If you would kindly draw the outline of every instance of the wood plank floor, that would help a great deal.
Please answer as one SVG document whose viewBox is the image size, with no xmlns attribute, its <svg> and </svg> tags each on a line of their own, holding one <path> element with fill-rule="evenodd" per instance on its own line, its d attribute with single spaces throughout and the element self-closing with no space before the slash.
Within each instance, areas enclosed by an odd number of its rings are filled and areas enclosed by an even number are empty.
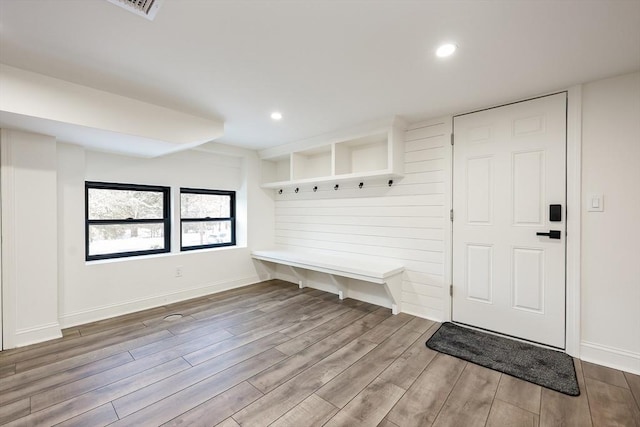
<svg viewBox="0 0 640 427">
<path fill-rule="evenodd" d="M 388 309 L 352 300 L 339 301 L 335 295 L 279 281 L 268 282 L 65 330 L 61 339 L 0 353 L 0 425 L 21 426 L 176 426 L 180 425 L 225 426 L 390 426 L 640 426 L 640 377 L 580 361 L 575 362 L 582 394 L 574 398 L 432 351 L 424 345 L 440 324 L 404 314 L 393 316 Z M 164 318 L 176 312 L 183 316 L 174 320 Z"/>
</svg>

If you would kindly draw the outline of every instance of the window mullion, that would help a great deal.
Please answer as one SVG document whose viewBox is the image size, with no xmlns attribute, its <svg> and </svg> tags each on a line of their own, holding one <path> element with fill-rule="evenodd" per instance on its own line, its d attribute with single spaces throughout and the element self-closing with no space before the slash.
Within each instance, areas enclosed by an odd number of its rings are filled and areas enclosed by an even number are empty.
<svg viewBox="0 0 640 427">
<path fill-rule="evenodd" d="M 122 224 L 133 224 L 162 223 L 167 220 L 162 218 L 142 219 L 134 219 L 128 218 L 126 219 L 89 219 L 88 221 L 90 225 L 99 225 Z"/>
</svg>

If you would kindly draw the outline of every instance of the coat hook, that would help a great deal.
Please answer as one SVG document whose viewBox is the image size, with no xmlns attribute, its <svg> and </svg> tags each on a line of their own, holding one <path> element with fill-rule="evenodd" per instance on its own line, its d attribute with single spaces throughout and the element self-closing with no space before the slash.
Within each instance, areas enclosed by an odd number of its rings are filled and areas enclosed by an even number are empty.
<svg viewBox="0 0 640 427">
<path fill-rule="evenodd" d="M 388 182 L 388 186 L 391 187 L 393 184 L 393 180 L 389 180 Z"/>
<path fill-rule="evenodd" d="M 337 183 L 334 187 L 334 190 L 338 190 L 339 189 L 339 185 Z"/>
<path fill-rule="evenodd" d="M 358 188 L 362 189 L 364 184 L 363 182 L 360 182 L 358 186 Z"/>
<path fill-rule="evenodd" d="M 278 194 L 282 194 L 283 192 L 283 191 L 281 188 L 278 192 Z"/>
<path fill-rule="evenodd" d="M 315 193 L 318 189 L 318 187 L 316 186 L 315 187 L 314 185 L 313 190 Z"/>
<path fill-rule="evenodd" d="M 296 188 L 295 191 L 295 193 L 298 193 L 299 192 L 299 188 Z"/>
</svg>

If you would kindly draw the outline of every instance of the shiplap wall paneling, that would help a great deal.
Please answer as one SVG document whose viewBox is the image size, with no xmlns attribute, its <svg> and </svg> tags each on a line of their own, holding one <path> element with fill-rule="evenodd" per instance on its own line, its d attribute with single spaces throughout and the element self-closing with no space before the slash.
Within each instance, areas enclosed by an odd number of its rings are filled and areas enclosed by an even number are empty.
<svg viewBox="0 0 640 427">
<path fill-rule="evenodd" d="M 445 119 L 413 124 L 405 133 L 404 177 L 389 187 L 386 181 L 365 180 L 362 188 L 358 188 L 359 182 L 340 184 L 339 190 L 334 190 L 333 184 L 317 184 L 317 190 L 313 192 L 314 183 L 294 189 L 284 189 L 283 194 L 276 194 L 275 213 L 275 242 L 279 245 L 295 248 L 319 249 L 331 251 L 337 254 L 360 254 L 397 260 L 404 265 L 402 312 L 443 321 L 448 314 L 448 301 L 445 297 L 445 234 L 449 232 L 449 212 L 447 166 L 450 161 L 450 119 Z"/>
</svg>

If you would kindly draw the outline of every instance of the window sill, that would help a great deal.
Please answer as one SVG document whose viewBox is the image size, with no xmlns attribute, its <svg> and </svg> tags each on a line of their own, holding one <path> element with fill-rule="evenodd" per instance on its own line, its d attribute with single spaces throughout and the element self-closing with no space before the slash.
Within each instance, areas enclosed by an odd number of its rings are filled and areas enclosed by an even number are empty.
<svg viewBox="0 0 640 427">
<path fill-rule="evenodd" d="M 204 253 L 205 252 L 212 252 L 229 251 L 242 249 L 246 249 L 247 245 L 237 245 L 233 246 L 226 246 L 211 248 L 207 248 L 184 251 L 174 251 L 166 253 L 146 255 L 135 256 L 97 260 L 85 261 L 85 265 L 89 266 L 94 265 L 128 262 L 152 259 L 178 257 Z"/>
</svg>

